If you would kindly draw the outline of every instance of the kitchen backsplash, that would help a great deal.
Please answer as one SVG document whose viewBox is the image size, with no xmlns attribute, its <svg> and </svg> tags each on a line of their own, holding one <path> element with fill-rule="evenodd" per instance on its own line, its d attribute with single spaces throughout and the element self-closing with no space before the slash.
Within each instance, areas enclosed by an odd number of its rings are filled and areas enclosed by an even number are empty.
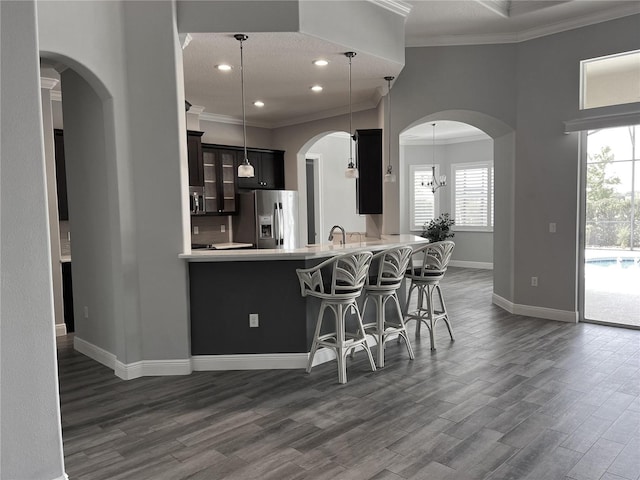
<svg viewBox="0 0 640 480">
<path fill-rule="evenodd" d="M 191 216 L 191 240 L 192 244 L 201 244 L 226 243 L 231 241 L 231 233 L 230 229 L 231 223 L 228 216 Z M 194 233 L 197 227 L 198 233 Z"/>
</svg>

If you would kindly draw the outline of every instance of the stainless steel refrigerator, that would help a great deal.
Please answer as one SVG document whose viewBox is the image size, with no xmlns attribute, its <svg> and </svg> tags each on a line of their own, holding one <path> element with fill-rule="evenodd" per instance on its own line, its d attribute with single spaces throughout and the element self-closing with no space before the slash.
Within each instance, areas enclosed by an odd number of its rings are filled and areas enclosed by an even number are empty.
<svg viewBox="0 0 640 480">
<path fill-rule="evenodd" d="M 252 243 L 256 248 L 287 249 L 297 248 L 299 244 L 298 237 L 298 192 L 283 190 L 255 190 L 248 192 L 239 193 L 238 214 L 233 217 L 233 242 Z"/>
</svg>

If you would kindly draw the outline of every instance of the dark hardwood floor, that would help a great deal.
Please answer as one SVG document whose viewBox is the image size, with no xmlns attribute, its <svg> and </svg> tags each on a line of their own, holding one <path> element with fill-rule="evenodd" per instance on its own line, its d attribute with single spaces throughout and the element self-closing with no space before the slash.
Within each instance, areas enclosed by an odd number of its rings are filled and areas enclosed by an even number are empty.
<svg viewBox="0 0 640 480">
<path fill-rule="evenodd" d="M 388 343 L 385 368 L 372 373 L 362 351 L 348 365 L 348 384 L 339 386 L 334 361 L 315 367 L 310 375 L 301 370 L 198 372 L 188 376 L 150 377 L 122 382 L 111 371 L 73 350 L 69 338 L 59 340 L 60 393 L 66 470 L 71 480 L 130 479 L 178 480 L 319 479 L 433 480 L 514 479 L 638 480 L 640 476 L 640 331 L 589 324 L 576 325 L 512 315 L 491 304 L 491 271 L 450 268 L 442 286 L 457 340 L 451 343 L 443 323 L 437 333 L 437 351 L 430 351 L 427 329 L 413 345 L 417 358 L 410 362 L 403 344 Z"/>
</svg>

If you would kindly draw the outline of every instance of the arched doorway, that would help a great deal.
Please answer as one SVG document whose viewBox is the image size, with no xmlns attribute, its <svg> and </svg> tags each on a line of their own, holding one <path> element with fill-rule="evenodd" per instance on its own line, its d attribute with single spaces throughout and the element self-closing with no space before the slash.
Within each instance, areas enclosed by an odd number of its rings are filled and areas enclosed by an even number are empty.
<svg viewBox="0 0 640 480">
<path fill-rule="evenodd" d="M 115 151 L 116 138 L 111 125 L 114 121 L 110 94 L 104 84 L 91 72 L 71 59 L 41 51 L 41 57 L 59 72 L 62 90 L 62 112 L 64 139 L 64 156 L 66 175 L 66 191 L 68 202 L 68 222 L 61 222 L 61 232 L 71 232 L 72 241 L 71 270 L 74 303 L 73 308 L 77 335 L 74 340 L 75 348 L 81 351 L 88 345 L 112 352 L 117 352 L 118 320 L 123 316 L 116 298 L 121 287 L 116 279 L 117 275 L 110 253 L 120 231 L 118 198 L 112 194 L 118 191 Z M 50 221 L 58 221 L 57 211 L 50 208 Z M 60 256 L 60 252 L 52 252 L 52 256 Z"/>
<path fill-rule="evenodd" d="M 449 214 L 456 222 L 454 228 L 456 247 L 451 265 L 456 266 L 491 269 L 493 262 L 493 187 L 494 183 L 493 140 L 482 131 L 466 123 L 445 120 L 427 122 L 407 129 L 400 134 L 400 160 L 410 175 L 402 179 L 409 184 L 402 189 L 403 201 L 407 202 L 409 215 L 404 215 L 403 220 L 408 222 L 408 230 L 419 236 L 426 223 L 442 214 Z M 428 185 L 434 167 L 438 176 L 446 176 L 446 185 L 433 191 Z"/>
<path fill-rule="evenodd" d="M 494 181 L 494 201 L 493 254 L 493 302 L 510 310 L 513 300 L 514 285 L 513 276 L 513 267 L 514 243 L 513 239 L 514 217 L 513 209 L 514 201 L 513 181 L 515 150 L 515 131 L 503 122 L 493 117 L 479 112 L 464 110 L 447 110 L 429 114 L 414 121 L 399 130 L 402 133 L 418 125 L 442 121 L 453 121 L 469 125 L 483 132 L 493 141 Z M 400 214 L 400 231 L 409 233 L 408 216 L 408 200 L 401 194 L 408 189 L 409 166 L 400 161 L 399 168 L 399 187 L 398 210 Z"/>
<path fill-rule="evenodd" d="M 300 238 L 307 239 L 309 243 L 326 243 L 329 230 L 332 225 L 340 225 L 348 232 L 366 232 L 365 216 L 357 214 L 356 203 L 355 181 L 345 177 L 344 173 L 347 163 L 349 151 L 349 142 L 354 142 L 347 132 L 325 132 L 315 136 L 304 144 L 298 153 L 298 183 L 300 199 L 300 221 L 301 225 Z M 309 231 L 313 225 L 313 242 Z"/>
</svg>

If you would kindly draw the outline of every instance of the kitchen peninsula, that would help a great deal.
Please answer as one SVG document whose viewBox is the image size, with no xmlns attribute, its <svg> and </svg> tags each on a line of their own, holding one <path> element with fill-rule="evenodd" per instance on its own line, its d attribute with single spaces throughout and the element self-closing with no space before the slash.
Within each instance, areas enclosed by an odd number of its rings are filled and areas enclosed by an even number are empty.
<svg viewBox="0 0 640 480">
<path fill-rule="evenodd" d="M 369 239 L 344 245 L 334 244 L 322 244 L 293 249 L 198 250 L 179 255 L 189 263 L 191 340 L 191 353 L 195 370 L 239 369 L 304 368 L 310 348 L 320 301 L 301 295 L 296 269 L 311 267 L 332 256 L 363 250 L 374 252 L 402 245 L 419 245 L 428 241 L 424 238 L 411 235 L 383 235 L 381 239 Z M 250 327 L 250 314 L 258 314 L 257 327 Z M 317 363 L 330 359 L 317 355 Z"/>
</svg>

